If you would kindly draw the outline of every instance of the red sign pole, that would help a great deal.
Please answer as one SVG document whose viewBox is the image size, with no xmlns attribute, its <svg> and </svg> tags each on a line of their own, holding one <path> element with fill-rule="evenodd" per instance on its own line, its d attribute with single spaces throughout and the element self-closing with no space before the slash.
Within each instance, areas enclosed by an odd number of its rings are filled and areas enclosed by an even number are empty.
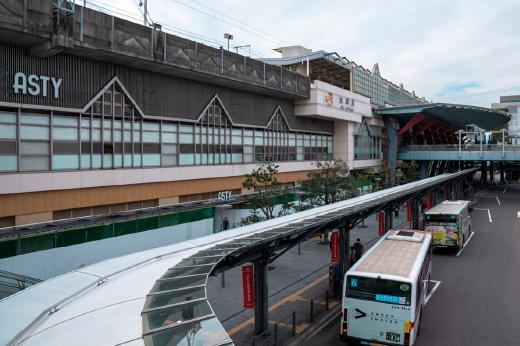
<svg viewBox="0 0 520 346">
<path fill-rule="evenodd" d="M 244 308 L 254 308 L 254 284 L 253 269 L 253 265 L 248 265 L 246 266 L 242 266 L 243 282 Z"/>
<path fill-rule="evenodd" d="M 380 212 L 379 215 L 379 236 L 383 236 L 385 233 L 385 214 L 384 212 Z"/>
<path fill-rule="evenodd" d="M 430 192 L 428 195 L 427 193 L 426 209 L 428 209 L 428 210 L 432 208 L 432 197 Z"/>
<path fill-rule="evenodd" d="M 452 200 L 455 200 L 455 184 L 452 184 L 451 197 Z"/>
<path fill-rule="evenodd" d="M 408 202 L 407 205 L 407 221 L 410 222 L 412 221 L 412 202 Z"/>
<path fill-rule="evenodd" d="M 334 263 L 339 262 L 339 230 L 334 230 L 333 232 L 332 230 L 331 241 L 331 263 Z"/>
</svg>

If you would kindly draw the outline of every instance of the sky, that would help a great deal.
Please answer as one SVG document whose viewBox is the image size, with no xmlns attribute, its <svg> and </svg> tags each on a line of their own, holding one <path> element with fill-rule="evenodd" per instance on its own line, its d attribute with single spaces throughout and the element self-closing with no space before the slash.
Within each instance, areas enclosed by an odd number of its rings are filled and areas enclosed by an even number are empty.
<svg viewBox="0 0 520 346">
<path fill-rule="evenodd" d="M 281 46 L 300 45 L 315 51 L 335 52 L 370 70 L 378 62 L 382 77 L 398 85 L 402 82 L 405 89 L 429 101 L 472 105 L 487 107 L 499 101 L 499 96 L 520 95 L 520 0 L 483 1 L 479 0 L 382 1 L 370 0 L 361 1 L 257 0 L 240 1 L 236 0 L 148 0 L 149 20 L 163 24 L 164 31 L 207 44 L 228 47 L 223 34 L 228 33 L 234 36 L 229 46 L 251 45 L 252 56 L 275 58 L 282 55 L 272 50 Z M 87 7 L 103 6 L 106 12 L 114 11 L 116 16 L 128 19 L 124 14 L 141 21 L 138 4 L 140 0 L 87 0 Z"/>
</svg>

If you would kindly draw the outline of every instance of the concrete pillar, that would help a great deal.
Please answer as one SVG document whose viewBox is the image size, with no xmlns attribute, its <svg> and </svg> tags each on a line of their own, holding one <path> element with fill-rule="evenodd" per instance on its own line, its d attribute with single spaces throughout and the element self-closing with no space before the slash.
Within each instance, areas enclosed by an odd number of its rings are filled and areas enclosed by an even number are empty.
<svg viewBox="0 0 520 346">
<path fill-rule="evenodd" d="M 388 229 L 393 229 L 394 225 L 393 226 L 394 217 L 394 213 L 392 212 L 394 209 L 393 209 L 389 211 L 389 222 Z M 396 209 L 395 207 L 395 210 L 399 210 L 398 209 L 398 205 Z"/>
<path fill-rule="evenodd" d="M 512 184 L 512 178 L 513 172 L 512 168 L 510 168 L 509 173 L 509 178 L 508 176 L 509 184 Z"/>
<path fill-rule="evenodd" d="M 268 312 L 268 306 L 269 308 L 268 299 L 268 265 L 267 261 L 263 260 L 254 260 L 254 281 L 255 309 L 255 334 L 260 334 L 269 329 Z"/>
<path fill-rule="evenodd" d="M 492 182 L 494 181 L 494 177 L 495 167 L 494 161 L 490 161 L 489 174 L 489 181 Z"/>
<path fill-rule="evenodd" d="M 393 212 L 389 209 L 384 211 L 385 215 L 384 213 L 385 217 L 384 224 L 385 230 L 385 234 L 389 231 L 390 227 L 390 220 L 392 213 Z"/>
<path fill-rule="evenodd" d="M 504 172 L 505 174 L 504 167 L 504 162 L 500 162 L 500 182 L 501 184 L 505 184 L 505 176 Z"/>
<path fill-rule="evenodd" d="M 419 212 L 418 199 L 412 199 L 412 229 L 414 230 L 418 230 L 419 228 Z"/>
<path fill-rule="evenodd" d="M 422 180 L 427 178 L 427 172 L 428 162 L 430 161 L 422 160 L 418 162 L 420 163 L 419 164 L 420 178 Z"/>
<path fill-rule="evenodd" d="M 487 175 L 487 161 L 482 161 L 481 170 L 481 175 L 483 182 L 484 187 L 488 182 Z"/>
</svg>

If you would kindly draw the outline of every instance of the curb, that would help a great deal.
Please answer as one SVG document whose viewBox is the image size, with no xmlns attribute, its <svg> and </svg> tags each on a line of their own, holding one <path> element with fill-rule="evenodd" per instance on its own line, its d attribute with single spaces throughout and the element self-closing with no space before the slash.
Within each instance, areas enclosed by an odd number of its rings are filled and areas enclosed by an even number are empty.
<svg viewBox="0 0 520 346">
<path fill-rule="evenodd" d="M 301 345 L 308 340 L 313 337 L 317 334 L 327 325 L 335 319 L 339 322 L 340 321 L 339 314 L 341 310 L 341 303 L 335 307 L 330 310 L 328 314 L 318 321 L 312 326 L 310 327 L 304 332 L 295 340 L 287 346 L 296 346 Z"/>
</svg>

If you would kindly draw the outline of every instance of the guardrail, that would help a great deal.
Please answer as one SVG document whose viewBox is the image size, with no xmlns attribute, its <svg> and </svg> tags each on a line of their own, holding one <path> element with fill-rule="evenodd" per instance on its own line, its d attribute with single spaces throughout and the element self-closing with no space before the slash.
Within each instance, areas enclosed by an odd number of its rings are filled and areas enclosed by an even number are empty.
<svg viewBox="0 0 520 346">
<path fill-rule="evenodd" d="M 267 342 L 272 338 L 275 340 L 270 343 L 265 346 L 272 346 L 270 345 L 278 346 L 278 343 L 280 340 L 282 338 L 292 331 L 292 336 L 295 336 L 296 332 L 296 311 L 287 316 L 277 323 L 272 327 L 256 337 L 248 343 L 243 346 L 251 345 L 252 346 L 259 346 Z M 284 323 L 284 321 L 292 317 L 292 323 Z M 291 330 L 286 331 L 285 333 L 281 334 L 284 329 L 288 329 L 291 324 L 292 326 Z M 259 343 L 257 343 L 257 340 L 262 337 L 268 337 Z M 274 332 L 271 335 L 270 331 L 274 328 Z M 280 324 L 283 328 L 278 328 Z"/>
<path fill-rule="evenodd" d="M 310 300 L 310 322 L 313 323 L 314 318 L 314 314 L 318 312 L 323 309 L 326 311 L 330 310 L 329 309 L 329 292 L 328 289 L 325 293 L 325 297 L 324 299 L 320 298 L 323 297 L 323 293 L 313 299 Z M 316 309 L 315 306 L 320 306 Z"/>
<path fill-rule="evenodd" d="M 480 144 L 469 144 L 465 145 L 463 143 L 460 147 L 460 150 L 465 152 L 469 151 L 480 152 L 482 147 L 482 152 L 499 152 L 503 151 L 510 152 L 520 152 L 520 145 L 504 144 L 506 145 L 498 144 L 483 144 L 481 148 Z M 398 152 L 426 152 L 455 151 L 459 151 L 459 144 L 454 144 L 452 145 L 408 145 L 405 147 L 399 147 Z"/>
</svg>

